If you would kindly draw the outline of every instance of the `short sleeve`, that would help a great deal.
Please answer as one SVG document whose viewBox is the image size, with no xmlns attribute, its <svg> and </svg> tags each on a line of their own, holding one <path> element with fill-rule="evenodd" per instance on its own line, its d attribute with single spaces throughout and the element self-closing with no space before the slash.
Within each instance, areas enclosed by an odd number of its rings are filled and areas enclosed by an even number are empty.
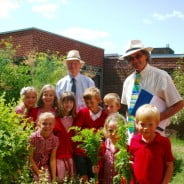
<svg viewBox="0 0 184 184">
<path fill-rule="evenodd" d="M 161 80 L 163 80 L 163 83 L 161 87 L 163 91 L 164 94 L 164 98 L 167 106 L 169 107 L 173 105 L 179 101 L 182 100 L 182 99 L 173 81 L 169 75 L 167 73 L 167 76 Z"/>
<path fill-rule="evenodd" d="M 172 152 L 170 140 L 167 138 L 166 138 L 164 143 L 165 149 L 165 162 L 172 162 L 174 159 Z"/>
</svg>

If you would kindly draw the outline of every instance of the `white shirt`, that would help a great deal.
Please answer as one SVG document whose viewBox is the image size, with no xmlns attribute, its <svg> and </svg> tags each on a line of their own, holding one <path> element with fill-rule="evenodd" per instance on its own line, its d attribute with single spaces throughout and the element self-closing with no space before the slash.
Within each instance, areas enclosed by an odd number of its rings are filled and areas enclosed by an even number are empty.
<svg viewBox="0 0 184 184">
<path fill-rule="evenodd" d="M 140 72 L 141 76 L 140 83 L 140 88 L 146 90 L 154 95 L 158 96 L 159 97 L 166 102 L 166 107 L 169 107 L 173 105 L 182 99 L 175 86 L 172 79 L 171 78 L 167 72 L 163 70 L 161 70 L 148 64 L 147 64 L 145 68 Z M 134 72 L 128 76 L 125 81 L 123 85 L 123 89 L 122 94 L 121 103 L 127 105 L 129 108 L 130 104 L 131 96 L 135 78 L 135 72 Z"/>
<path fill-rule="evenodd" d="M 79 73 L 75 78 L 76 82 L 76 102 L 77 110 L 78 112 L 81 108 L 85 107 L 85 104 L 83 100 L 82 96 L 86 88 L 92 87 L 95 86 L 94 81 L 90 78 Z M 66 91 L 71 91 L 72 84 L 71 80 L 73 77 L 69 75 L 66 76 L 58 81 L 56 85 L 56 92 L 58 99 L 59 99 L 62 93 Z"/>
</svg>

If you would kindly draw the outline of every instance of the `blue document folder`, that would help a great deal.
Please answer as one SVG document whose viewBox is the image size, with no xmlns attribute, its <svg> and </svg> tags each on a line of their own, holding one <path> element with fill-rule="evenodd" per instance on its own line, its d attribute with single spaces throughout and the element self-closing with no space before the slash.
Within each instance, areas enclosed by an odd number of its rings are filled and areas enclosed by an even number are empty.
<svg viewBox="0 0 184 184">
<path fill-rule="evenodd" d="M 140 92 L 137 100 L 131 113 L 131 115 L 135 116 L 135 114 L 136 112 L 139 107 L 145 104 L 149 104 L 152 99 L 154 95 L 147 91 L 143 89 L 142 88 Z"/>
</svg>

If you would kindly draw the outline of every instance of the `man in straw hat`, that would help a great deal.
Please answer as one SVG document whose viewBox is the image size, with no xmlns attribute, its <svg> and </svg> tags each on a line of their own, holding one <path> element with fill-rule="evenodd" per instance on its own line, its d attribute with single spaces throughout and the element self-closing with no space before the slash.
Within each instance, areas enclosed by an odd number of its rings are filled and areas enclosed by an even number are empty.
<svg viewBox="0 0 184 184">
<path fill-rule="evenodd" d="M 154 67 L 149 64 L 150 57 L 150 53 L 152 49 L 151 47 L 144 47 L 143 43 L 139 40 L 133 40 L 129 43 L 128 47 L 123 56 L 120 57 L 119 60 L 127 60 L 135 70 L 132 74 L 128 76 L 124 82 L 122 95 L 121 102 L 124 106 L 125 104 L 129 113 L 132 105 L 137 102 L 132 103 L 132 97 L 133 89 L 135 86 L 136 80 L 136 76 L 140 76 L 137 82 L 137 88 L 139 85 L 139 89 L 138 96 L 141 89 L 144 89 L 150 93 L 160 98 L 164 101 L 166 106 L 165 111 L 161 112 L 160 121 L 165 120 L 165 125 L 160 127 L 160 126 L 157 127 L 157 131 L 164 135 L 164 129 L 169 125 L 168 118 L 174 115 L 184 107 L 184 103 L 173 82 L 171 78 L 166 71 L 158 69 L 159 68 Z"/>
<path fill-rule="evenodd" d="M 66 67 L 67 65 L 68 75 L 61 79 L 57 82 L 56 89 L 57 96 L 59 99 L 63 91 L 73 91 L 76 97 L 76 102 L 77 110 L 78 112 L 81 108 L 85 107 L 85 104 L 83 100 L 82 101 L 82 96 L 84 92 L 85 89 L 90 87 L 95 86 L 94 81 L 88 77 L 81 74 L 80 75 L 80 70 L 81 68 L 85 63 L 81 58 L 78 50 L 70 50 L 67 55 L 67 57 L 65 61 Z"/>
</svg>

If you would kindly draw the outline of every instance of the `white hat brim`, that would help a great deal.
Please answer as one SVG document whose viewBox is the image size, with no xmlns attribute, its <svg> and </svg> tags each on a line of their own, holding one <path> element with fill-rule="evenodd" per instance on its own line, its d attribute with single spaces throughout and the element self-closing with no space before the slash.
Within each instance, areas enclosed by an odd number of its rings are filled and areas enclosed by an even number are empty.
<svg viewBox="0 0 184 184">
<path fill-rule="evenodd" d="M 122 56 L 119 57 L 119 60 L 124 60 L 125 58 L 126 57 L 135 53 L 142 50 L 146 50 L 146 51 L 150 52 L 154 49 L 151 47 L 146 47 L 148 48 L 143 48 L 132 50 L 127 52 Z"/>
<path fill-rule="evenodd" d="M 67 58 L 69 59 L 65 59 L 64 62 L 66 65 L 67 61 L 75 60 L 79 61 L 82 65 L 86 63 L 82 60 L 78 58 Z"/>
</svg>

